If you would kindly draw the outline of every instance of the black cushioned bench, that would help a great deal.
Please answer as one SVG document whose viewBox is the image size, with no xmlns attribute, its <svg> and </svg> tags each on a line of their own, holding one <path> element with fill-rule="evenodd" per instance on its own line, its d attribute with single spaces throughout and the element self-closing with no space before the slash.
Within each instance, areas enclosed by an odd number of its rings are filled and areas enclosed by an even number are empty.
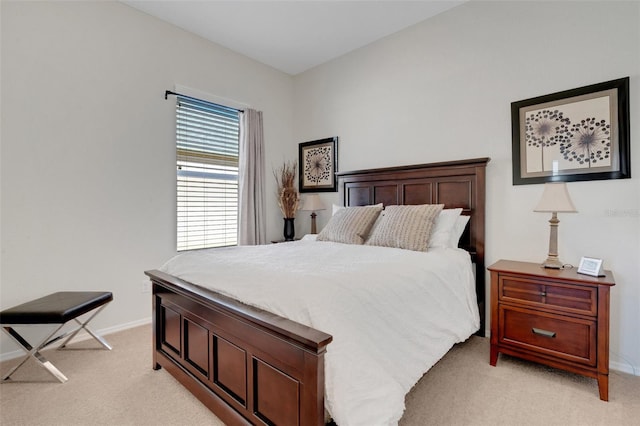
<svg viewBox="0 0 640 426">
<path fill-rule="evenodd" d="M 58 349 L 63 349 L 76 336 L 79 331 L 84 330 L 94 338 L 107 350 L 111 350 L 111 346 L 101 337 L 87 327 L 88 323 L 113 300 L 112 292 L 94 292 L 73 291 L 69 292 L 59 292 L 4 310 L 0 314 L 0 323 L 4 331 L 28 353 L 17 366 L 2 377 L 3 381 L 10 380 L 10 376 L 30 358 L 34 358 L 38 363 L 61 382 L 66 382 L 67 378 L 38 351 L 61 339 L 68 337 Z M 37 325 L 58 325 L 53 332 L 49 334 L 37 344 L 33 346 L 13 328 Z M 61 328 L 68 322 L 73 320 L 80 326 L 70 331 L 57 335 Z M 82 315 L 95 310 L 83 323 L 77 318 Z"/>
</svg>

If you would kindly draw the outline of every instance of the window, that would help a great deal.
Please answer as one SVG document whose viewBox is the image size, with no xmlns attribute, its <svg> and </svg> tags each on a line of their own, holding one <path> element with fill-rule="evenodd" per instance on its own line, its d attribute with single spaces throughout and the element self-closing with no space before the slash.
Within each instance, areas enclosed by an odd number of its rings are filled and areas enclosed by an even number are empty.
<svg viewBox="0 0 640 426">
<path fill-rule="evenodd" d="M 177 186 L 177 251 L 235 245 L 237 244 L 238 198 L 239 110 L 183 96 L 178 96 L 176 110 Z"/>
</svg>

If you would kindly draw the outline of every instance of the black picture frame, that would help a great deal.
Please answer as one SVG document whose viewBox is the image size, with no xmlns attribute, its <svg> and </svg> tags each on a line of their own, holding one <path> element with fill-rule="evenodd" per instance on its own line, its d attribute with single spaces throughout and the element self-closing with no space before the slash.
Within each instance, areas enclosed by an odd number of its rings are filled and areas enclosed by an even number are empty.
<svg viewBox="0 0 640 426">
<path fill-rule="evenodd" d="M 630 153 L 630 138 L 629 77 L 617 79 L 511 103 L 512 133 L 512 155 L 513 185 L 612 179 L 625 179 L 631 177 Z"/>
<path fill-rule="evenodd" d="M 338 136 L 301 143 L 299 145 L 299 192 L 303 193 L 316 192 L 337 192 L 337 181 L 335 173 L 337 172 L 338 146 Z"/>
</svg>

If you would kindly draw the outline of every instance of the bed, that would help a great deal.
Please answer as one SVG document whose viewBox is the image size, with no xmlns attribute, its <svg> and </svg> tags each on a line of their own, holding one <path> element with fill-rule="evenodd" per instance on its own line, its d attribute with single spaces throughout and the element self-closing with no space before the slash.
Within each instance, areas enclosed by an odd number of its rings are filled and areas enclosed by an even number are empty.
<svg viewBox="0 0 640 426">
<path fill-rule="evenodd" d="M 331 284 L 339 280 L 345 267 L 339 261 L 349 256 L 347 244 L 307 241 L 231 250 L 203 251 L 168 262 L 162 269 L 145 272 L 153 282 L 153 369 L 164 368 L 227 424 L 321 425 L 326 421 L 325 403 L 338 424 L 371 424 L 371 415 L 381 424 L 392 424 L 398 420 L 404 406 L 402 399 L 416 381 L 456 342 L 466 340 L 474 331 L 484 334 L 484 246 L 485 170 L 488 158 L 338 173 L 340 196 L 345 206 L 443 204 L 447 208 L 461 208 L 469 223 L 460 240 L 460 249 L 429 253 L 429 261 L 420 260 L 411 264 L 425 263 L 422 270 L 403 264 L 406 250 L 361 246 L 355 254 L 369 276 L 361 281 L 383 292 L 390 288 L 407 299 L 414 299 L 409 287 L 383 285 L 399 276 L 417 277 L 433 273 L 431 280 L 446 273 L 436 268 L 452 261 L 448 269 L 462 275 L 474 268 L 470 277 L 455 276 L 454 281 L 471 280 L 472 293 L 447 289 L 453 298 L 457 298 L 479 317 L 477 322 L 461 321 L 460 329 L 437 334 L 442 325 L 425 326 L 429 319 L 418 318 L 424 310 L 416 309 L 414 318 L 405 313 L 411 309 L 392 307 L 356 318 L 353 313 L 370 304 L 359 301 L 354 289 Z M 222 261 L 219 269 L 241 277 L 235 285 L 204 285 L 202 280 L 228 282 L 231 277 L 206 271 L 198 266 L 203 261 Z M 297 292 L 296 285 L 284 287 L 282 276 L 296 272 L 298 287 L 315 281 L 324 283 L 322 292 L 306 288 Z M 268 273 L 259 265 L 276 264 L 271 255 L 290 260 L 290 266 Z M 366 332 L 368 326 L 380 331 L 397 318 L 405 323 L 392 333 Z M 385 370 L 411 363 L 419 365 L 413 370 L 399 371 L 392 379 L 385 376 Z M 243 264 L 257 264 L 253 275 L 240 275 Z M 420 334 L 421 330 L 436 335 L 435 343 L 427 344 Z M 394 351 L 412 360 L 404 362 L 385 358 Z M 347 335 L 346 331 L 352 323 L 363 332 Z M 393 269 L 396 275 L 390 279 L 382 276 L 383 269 Z M 313 259 L 319 267 L 302 266 L 305 258 Z M 444 296 L 438 294 L 426 297 L 425 305 Z M 378 390 L 377 394 L 360 394 L 363 387 Z M 380 400 L 396 399 L 388 410 Z M 400 346 L 409 340 L 415 349 L 405 350 Z M 380 293 L 377 298 L 388 301 L 393 294 Z M 341 311 L 346 311 L 348 320 L 336 320 Z M 347 309 L 341 303 L 355 297 Z M 456 309 L 444 308 L 438 317 Z M 308 306 L 298 303 L 304 295 Z M 436 302 L 426 310 L 438 310 Z"/>
</svg>

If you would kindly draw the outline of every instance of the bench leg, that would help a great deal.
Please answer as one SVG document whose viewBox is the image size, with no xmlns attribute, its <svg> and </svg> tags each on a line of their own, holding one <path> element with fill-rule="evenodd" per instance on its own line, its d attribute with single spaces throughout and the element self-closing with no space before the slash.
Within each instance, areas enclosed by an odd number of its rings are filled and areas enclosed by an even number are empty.
<svg viewBox="0 0 640 426">
<path fill-rule="evenodd" d="M 24 338 L 11 327 L 7 326 L 2 327 L 5 332 L 23 349 L 27 352 L 27 354 L 18 365 L 17 365 L 2 377 L 2 381 L 6 381 L 10 380 L 10 376 L 23 365 L 30 358 L 34 358 L 38 364 L 44 368 L 58 380 L 63 383 L 67 381 L 67 377 L 63 374 L 49 361 L 38 351 L 47 346 L 51 341 L 50 339 L 61 329 L 64 324 L 60 324 L 54 331 L 39 342 L 35 347 L 30 345 Z"/>
<path fill-rule="evenodd" d="M 87 324 L 99 313 L 108 305 L 105 304 L 93 312 L 93 313 L 84 323 L 80 322 L 77 318 L 73 318 L 79 326 L 75 330 L 71 331 L 69 336 L 57 349 L 64 349 L 69 342 L 76 336 L 79 331 L 83 329 L 102 345 L 106 350 L 111 350 L 112 348 L 106 340 L 102 337 L 97 334 L 87 327 Z"/>
</svg>

